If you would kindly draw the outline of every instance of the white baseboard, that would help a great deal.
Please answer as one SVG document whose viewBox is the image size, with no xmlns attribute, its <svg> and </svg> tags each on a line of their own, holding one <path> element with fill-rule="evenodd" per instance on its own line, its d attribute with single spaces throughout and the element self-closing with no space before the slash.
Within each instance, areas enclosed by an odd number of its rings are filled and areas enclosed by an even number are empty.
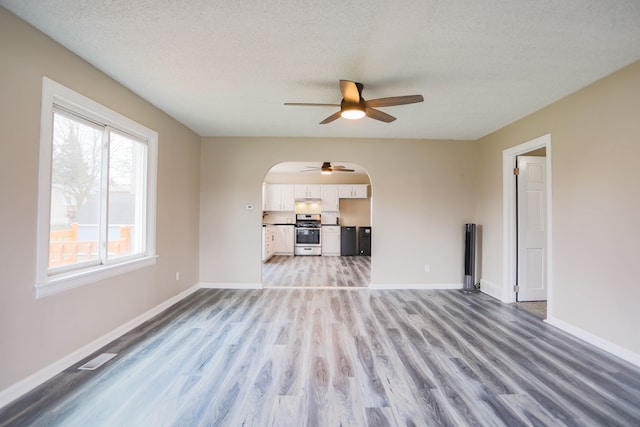
<svg viewBox="0 0 640 427">
<path fill-rule="evenodd" d="M 494 283 L 484 279 L 480 279 L 480 291 L 490 296 L 499 300 L 502 300 L 502 287 Z"/>
<path fill-rule="evenodd" d="M 640 367 L 640 355 L 620 346 L 577 327 L 571 324 L 550 316 L 551 313 L 548 312 L 548 316 L 545 322 L 601 349 L 635 365 Z M 481 292 L 497 299 L 506 304 L 511 302 L 503 300 L 503 291 L 502 287 L 485 279 L 481 279 Z"/>
<path fill-rule="evenodd" d="M 404 289 L 423 290 L 441 290 L 462 289 L 464 285 L 460 284 L 370 284 L 369 288 L 379 290 L 400 290 Z"/>
<path fill-rule="evenodd" d="M 551 317 L 546 319 L 545 322 L 572 335 L 597 347 L 622 359 L 636 366 L 640 367 L 640 355 L 591 333 L 559 319 Z"/>
<path fill-rule="evenodd" d="M 262 289 L 263 287 L 261 283 L 239 282 L 235 283 L 217 282 L 200 282 L 198 286 L 201 288 L 220 289 Z"/>
<path fill-rule="evenodd" d="M 1 408 L 30 391 L 64 370 L 90 355 L 109 343 L 135 328 L 189 295 L 199 289 L 199 285 L 195 285 L 124 324 L 81 348 L 71 353 L 59 360 L 0 392 L 0 408 Z"/>
<path fill-rule="evenodd" d="M 377 289 L 381 290 L 388 289 L 388 290 L 395 289 L 399 290 L 406 289 L 437 290 L 441 290 L 462 289 L 464 285 L 457 283 L 452 284 L 370 284 L 368 289 Z M 200 288 L 221 289 L 263 289 L 264 287 L 261 283 L 239 282 L 230 283 L 224 282 L 201 282 L 199 285 Z M 315 289 L 336 289 L 336 286 L 316 286 Z"/>
</svg>

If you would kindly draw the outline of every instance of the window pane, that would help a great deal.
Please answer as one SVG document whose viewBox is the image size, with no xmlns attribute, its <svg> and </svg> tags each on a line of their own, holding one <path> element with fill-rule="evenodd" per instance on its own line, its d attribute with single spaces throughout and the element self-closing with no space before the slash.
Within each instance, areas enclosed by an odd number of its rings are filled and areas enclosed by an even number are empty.
<svg viewBox="0 0 640 427">
<path fill-rule="evenodd" d="M 102 150 L 102 130 L 80 119 L 76 119 L 54 112 L 52 156 L 49 268 L 81 263 L 99 259 L 99 234 L 100 200 L 99 193 Z"/>
<path fill-rule="evenodd" d="M 146 144 L 115 132 L 110 132 L 109 173 L 108 220 L 108 257 L 109 259 L 145 252 L 144 241 L 146 196 L 145 187 Z"/>
</svg>

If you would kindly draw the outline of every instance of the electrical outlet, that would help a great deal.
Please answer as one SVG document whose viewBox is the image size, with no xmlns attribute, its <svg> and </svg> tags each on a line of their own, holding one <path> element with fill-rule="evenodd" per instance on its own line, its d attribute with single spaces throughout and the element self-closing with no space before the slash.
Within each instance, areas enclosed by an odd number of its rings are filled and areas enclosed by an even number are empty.
<svg viewBox="0 0 640 427">
<path fill-rule="evenodd" d="M 180 273 L 178 272 L 176 272 L 175 277 L 176 277 L 176 281 L 179 281 L 180 279 Z"/>
<path fill-rule="evenodd" d="M 425 272 L 429 273 L 431 271 L 431 267 L 430 264 L 425 264 Z"/>
</svg>

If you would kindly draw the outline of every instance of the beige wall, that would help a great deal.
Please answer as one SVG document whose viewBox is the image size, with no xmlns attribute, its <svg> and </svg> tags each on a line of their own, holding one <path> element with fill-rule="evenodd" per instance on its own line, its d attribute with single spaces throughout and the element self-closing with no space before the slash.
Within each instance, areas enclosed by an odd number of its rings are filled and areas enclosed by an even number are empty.
<svg viewBox="0 0 640 427">
<path fill-rule="evenodd" d="M 369 174 L 373 190 L 372 213 L 373 238 L 372 277 L 373 284 L 460 284 L 462 277 L 462 223 L 478 222 L 482 229 L 482 278 L 502 285 L 502 151 L 547 133 L 552 133 L 553 183 L 553 266 L 554 306 L 553 317 L 640 355 L 639 315 L 640 287 L 636 270 L 638 251 L 640 203 L 636 162 L 639 156 L 640 62 L 476 142 L 460 141 L 321 139 L 277 138 L 207 138 L 203 139 L 63 48 L 0 8 L 0 155 L 0 235 L 4 236 L 0 244 L 0 391 L 65 356 L 198 282 L 256 284 L 260 282 L 261 211 L 245 211 L 247 202 L 260 206 L 262 180 L 271 166 L 282 161 L 342 159 L 363 165 Z M 157 240 L 158 262 L 155 266 L 38 300 L 33 297 L 41 82 L 43 74 L 159 132 L 159 147 Z M 424 273 L 425 263 L 431 264 L 431 273 Z M 181 272 L 181 281 L 175 281 L 175 271 Z"/>
<path fill-rule="evenodd" d="M 477 144 L 469 141 L 447 141 L 367 139 L 260 138 L 203 138 L 201 171 L 200 262 L 200 281 L 207 283 L 231 283 L 237 285 L 258 285 L 261 280 L 261 211 L 245 211 L 246 203 L 260 204 L 262 184 L 265 175 L 272 166 L 283 161 L 321 161 L 327 158 L 337 158 L 363 166 L 370 176 L 372 192 L 372 284 L 384 285 L 393 284 L 462 284 L 463 224 L 474 219 L 474 187 L 476 172 Z M 431 264 L 431 273 L 424 272 L 426 263 Z"/>
<path fill-rule="evenodd" d="M 0 7 L 0 103 L 0 198 L 2 205 L 0 216 L 0 271 L 0 391 L 75 351 L 198 282 L 198 241 L 200 137 Z M 160 256 L 155 266 L 147 268 L 38 300 L 34 299 L 37 194 L 41 84 L 44 75 L 154 130 L 159 133 L 158 176 L 157 252 Z M 175 281 L 175 271 L 181 271 L 181 281 Z"/>
<path fill-rule="evenodd" d="M 340 224 L 344 226 L 371 226 L 371 198 L 366 199 L 340 199 L 339 205 L 340 213 Z"/>
<path fill-rule="evenodd" d="M 637 328 L 640 323 L 640 280 L 637 271 L 640 235 L 640 191 L 638 187 L 638 161 L 640 155 L 640 61 L 480 140 L 478 203 L 478 221 L 483 225 L 483 279 L 502 285 L 502 151 L 550 132 L 552 141 L 553 225 L 552 254 L 553 318 L 640 355 L 640 335 Z"/>
</svg>

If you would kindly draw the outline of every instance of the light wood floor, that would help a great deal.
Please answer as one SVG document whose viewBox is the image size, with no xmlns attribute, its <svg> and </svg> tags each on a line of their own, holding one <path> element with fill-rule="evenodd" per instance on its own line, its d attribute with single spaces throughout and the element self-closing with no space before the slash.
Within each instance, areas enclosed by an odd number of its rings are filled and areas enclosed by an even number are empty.
<svg viewBox="0 0 640 427">
<path fill-rule="evenodd" d="M 371 269 L 371 256 L 275 256 L 262 265 L 262 282 L 264 286 L 271 287 L 365 287 L 370 285 Z"/>
<path fill-rule="evenodd" d="M 530 313 L 482 294 L 466 295 L 458 291 L 378 291 L 366 289 L 293 289 L 227 290 L 201 289 L 101 350 L 119 355 L 96 371 L 77 371 L 79 363 L 0 411 L 0 426 L 410 426 L 637 426 L 640 422 L 640 369 L 552 328 Z"/>
</svg>

